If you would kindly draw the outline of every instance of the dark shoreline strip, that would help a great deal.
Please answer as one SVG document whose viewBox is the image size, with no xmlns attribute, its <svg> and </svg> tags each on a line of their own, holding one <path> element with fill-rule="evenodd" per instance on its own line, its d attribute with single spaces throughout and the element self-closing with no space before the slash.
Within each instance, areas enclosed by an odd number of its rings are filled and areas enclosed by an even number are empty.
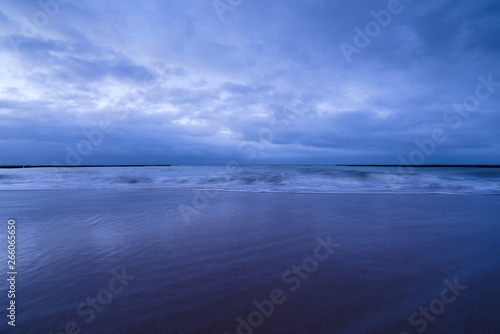
<svg viewBox="0 0 500 334">
<path fill-rule="evenodd" d="M 367 165 L 347 164 L 336 164 L 336 166 L 360 167 L 410 167 L 421 168 L 432 167 L 439 168 L 446 167 L 467 168 L 500 168 L 500 165 Z"/>
<path fill-rule="evenodd" d="M 167 165 L 73 165 L 75 166 L 71 165 L 70 166 L 66 165 L 20 165 L 4 166 L 0 166 L 0 168 L 6 169 L 11 168 L 75 168 L 104 167 L 165 167 L 172 166 L 169 164 Z"/>
</svg>

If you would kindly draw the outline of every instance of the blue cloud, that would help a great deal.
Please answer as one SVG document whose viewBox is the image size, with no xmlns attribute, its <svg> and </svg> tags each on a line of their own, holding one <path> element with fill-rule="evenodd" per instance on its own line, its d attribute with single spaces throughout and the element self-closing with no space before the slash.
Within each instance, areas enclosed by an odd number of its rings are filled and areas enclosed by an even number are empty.
<svg viewBox="0 0 500 334">
<path fill-rule="evenodd" d="M 458 163 L 468 156 L 468 162 L 499 163 L 498 109 L 500 105 L 500 72 L 497 64 L 500 48 L 498 40 L 500 5 L 492 0 L 477 2 L 442 0 L 432 2 L 400 1 L 401 12 L 392 15 L 384 28 L 373 15 L 386 15 L 390 2 L 374 0 L 336 1 L 245 1 L 225 13 L 222 22 L 211 1 L 203 2 L 172 0 L 140 3 L 130 1 L 82 2 L 47 0 L 47 4 L 58 4 L 57 14 L 49 15 L 35 0 L 6 3 L 0 12 L 0 56 L 3 64 L 0 91 L 0 164 L 31 164 L 64 161 L 68 146 L 73 147 L 86 138 L 84 133 L 98 128 L 101 121 L 112 122 L 115 130 L 105 134 L 102 144 L 86 157 L 85 163 L 221 163 L 240 158 L 242 144 L 260 148 L 255 163 L 318 163 L 357 162 L 398 163 L 398 155 L 408 155 L 415 147 L 415 141 L 426 139 L 436 127 L 444 129 L 448 138 L 427 161 L 438 163 Z M 461 104 L 475 94 L 479 76 L 493 78 L 492 92 L 455 130 L 442 116 L 456 104 Z M 341 42 L 357 48 L 348 63 L 341 47 Z M 380 25 L 377 34 L 355 37 L 360 32 L 366 34 L 367 25 Z M 370 39 L 366 46 L 356 46 L 356 38 Z M 26 34 L 26 24 L 35 25 L 36 33 Z M 47 22 L 35 22 L 36 15 L 47 15 Z"/>
</svg>

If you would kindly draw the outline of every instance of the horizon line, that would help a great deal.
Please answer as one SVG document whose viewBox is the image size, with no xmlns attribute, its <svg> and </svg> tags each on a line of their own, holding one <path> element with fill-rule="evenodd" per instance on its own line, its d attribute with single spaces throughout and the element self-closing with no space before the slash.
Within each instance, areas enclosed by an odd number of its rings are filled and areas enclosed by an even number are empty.
<svg viewBox="0 0 500 334">
<path fill-rule="evenodd" d="M 410 165 L 404 164 L 399 165 L 389 164 L 336 164 L 336 166 L 360 167 L 412 167 L 416 168 L 429 167 L 451 167 L 474 168 L 500 168 L 500 165 L 492 165 L 484 164 L 474 165 L 466 164 L 468 165 L 444 164 L 440 164 L 418 165 Z"/>
<path fill-rule="evenodd" d="M 161 165 L 0 165 L 0 168 L 77 168 L 84 167 L 82 168 L 97 167 L 167 167 L 172 165 L 170 164 L 165 164 Z"/>
<path fill-rule="evenodd" d="M 479 164 L 475 165 L 469 164 L 439 164 L 419 165 L 403 164 L 399 165 L 391 164 L 286 164 L 282 166 L 328 166 L 351 167 L 385 167 L 430 168 L 454 167 L 459 168 L 500 168 L 500 165 L 492 164 Z M 98 165 L 0 165 L 0 169 L 30 168 L 90 168 L 94 167 L 98 168 L 111 167 L 171 167 L 173 164 L 133 164 L 105 165 L 102 164 Z M 273 166 L 280 166 L 280 164 L 260 164 L 260 166 L 264 165 Z M 216 166 L 213 164 L 202 165 L 196 164 L 192 166 Z M 179 164 L 186 166 L 191 166 L 188 164 Z M 246 166 L 252 166 L 251 164 Z"/>
</svg>

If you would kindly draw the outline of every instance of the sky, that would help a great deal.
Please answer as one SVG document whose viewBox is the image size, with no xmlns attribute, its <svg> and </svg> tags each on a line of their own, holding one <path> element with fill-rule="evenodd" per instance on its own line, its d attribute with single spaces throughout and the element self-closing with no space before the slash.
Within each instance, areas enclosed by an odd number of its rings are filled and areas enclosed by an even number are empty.
<svg viewBox="0 0 500 334">
<path fill-rule="evenodd" d="M 147 0 L 143 1 L 7 0 L 0 9 L 0 165 L 21 164 L 227 164 L 327 164 L 500 164 L 500 3 L 496 0 L 389 0 Z"/>
</svg>

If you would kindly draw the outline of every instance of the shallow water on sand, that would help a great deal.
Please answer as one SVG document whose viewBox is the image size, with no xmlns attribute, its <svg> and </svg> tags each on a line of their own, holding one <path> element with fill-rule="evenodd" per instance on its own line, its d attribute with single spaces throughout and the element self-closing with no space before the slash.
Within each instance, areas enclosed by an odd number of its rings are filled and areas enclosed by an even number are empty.
<svg viewBox="0 0 500 334">
<path fill-rule="evenodd" d="M 220 193 L 190 215 L 187 225 L 179 209 L 181 205 L 193 207 L 195 192 L 152 190 L 55 190 L 51 191 L 0 191 L 0 217 L 5 221 L 15 218 L 18 230 L 17 324 L 12 333 L 59 333 L 72 321 L 85 333 L 239 333 L 271 333 L 419 333 L 500 333 L 500 324 L 496 321 L 500 307 L 500 196 L 405 195 L 238 193 Z M 460 286 L 454 293 L 450 290 L 441 296 L 448 284 Z M 418 314 L 420 307 L 432 308 L 428 316 Z M 269 305 L 273 291 L 280 303 Z M 0 299 L 6 300 L 7 289 L 3 284 Z M 309 270 L 292 271 L 294 265 L 304 266 Z M 0 327 L 2 334 L 7 327 L 4 315 Z M 0 231 L 0 240 L 6 240 L 6 227 Z M 0 271 L 7 272 L 6 260 L 1 262 Z M 325 261 L 313 260 L 319 246 L 317 254 Z M 260 312 L 254 302 L 265 307 Z M 322 242 L 330 243 L 330 248 L 321 246 Z"/>
</svg>

